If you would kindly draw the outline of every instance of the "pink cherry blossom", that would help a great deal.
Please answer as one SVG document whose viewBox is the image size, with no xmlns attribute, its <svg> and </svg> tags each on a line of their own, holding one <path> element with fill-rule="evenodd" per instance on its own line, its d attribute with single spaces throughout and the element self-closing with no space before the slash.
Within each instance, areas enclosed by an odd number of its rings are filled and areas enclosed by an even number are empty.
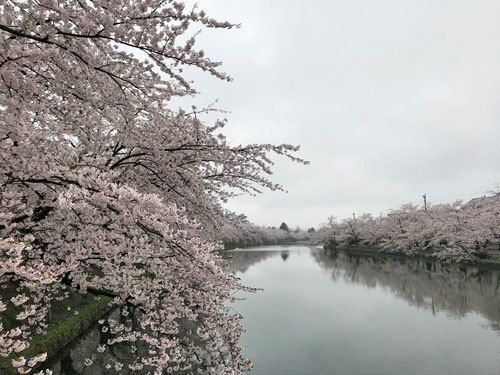
<svg viewBox="0 0 500 375">
<path fill-rule="evenodd" d="M 10 301 L 2 300 L 0 310 L 18 305 L 18 327 L 23 333 L 12 338 L 8 329 L 0 329 L 0 356 L 7 356 L 28 346 L 31 336 L 46 329 L 52 301 L 60 302 L 69 296 L 69 290 L 112 297 L 114 305 L 133 309 L 142 315 L 135 335 L 125 335 L 119 340 L 138 341 L 151 348 L 149 357 L 137 359 L 132 365 L 157 373 L 169 368 L 212 367 L 219 373 L 242 373 L 250 365 L 238 343 L 242 332 L 240 317 L 224 311 L 224 303 L 235 290 L 243 288 L 215 251 L 221 247 L 216 238 L 223 223 L 221 204 L 239 193 L 257 193 L 263 188 L 282 190 L 281 186 L 270 180 L 273 153 L 300 163 L 306 163 L 294 154 L 299 148 L 288 144 L 230 145 L 222 132 L 226 120 L 207 125 L 201 121 L 203 110 L 174 110 L 169 107 L 171 97 L 195 94 L 195 88 L 182 74 L 186 66 L 197 68 L 223 80 L 232 80 L 220 68 L 221 63 L 210 59 L 195 46 L 199 28 L 232 29 L 233 23 L 212 19 L 196 7 L 189 9 L 181 2 L 157 0 L 34 1 L 10 0 L 0 4 L 0 287 L 16 286 L 18 294 Z M 196 340 L 180 333 L 179 321 L 190 320 L 203 328 L 203 338 Z M 109 327 L 110 334 L 116 334 L 123 326 Z M 26 359 L 37 366 L 40 356 Z M 30 367 L 19 367 L 19 371 L 30 372 Z M 131 320 L 135 314 L 121 317 Z"/>
<path fill-rule="evenodd" d="M 500 200 L 498 195 L 477 199 L 465 204 L 460 200 L 449 204 L 432 205 L 428 203 L 423 208 L 409 203 L 376 218 L 366 214 L 356 217 L 345 219 L 340 223 L 334 216 L 315 233 L 314 238 L 315 243 L 323 243 L 331 246 L 372 245 L 378 246 L 383 250 L 393 252 L 400 252 L 410 255 L 415 254 L 423 250 L 431 251 L 433 255 L 440 259 L 459 261 L 464 260 L 473 260 L 478 256 L 484 255 L 487 249 L 498 249 L 500 245 Z"/>
</svg>

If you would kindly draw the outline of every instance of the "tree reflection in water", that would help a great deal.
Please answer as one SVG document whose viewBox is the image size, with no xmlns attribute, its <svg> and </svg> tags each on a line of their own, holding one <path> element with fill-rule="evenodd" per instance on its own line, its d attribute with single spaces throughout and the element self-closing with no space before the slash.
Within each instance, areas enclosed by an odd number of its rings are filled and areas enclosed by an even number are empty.
<svg viewBox="0 0 500 375">
<path fill-rule="evenodd" d="M 281 250 L 275 250 L 274 251 L 275 247 L 269 247 L 268 251 L 237 250 L 235 250 L 228 252 L 229 260 L 229 266 L 231 271 L 235 273 L 239 272 L 244 273 L 252 266 L 265 260 L 269 258 L 275 257 L 283 253 Z M 267 249 L 267 247 L 262 247 L 263 249 Z"/>
<path fill-rule="evenodd" d="M 369 288 L 380 286 L 387 288 L 396 296 L 416 307 L 429 310 L 434 314 L 439 311 L 445 312 L 447 316 L 460 318 L 471 312 L 476 312 L 484 316 L 490 323 L 491 329 L 500 330 L 500 271 L 481 268 L 476 266 L 459 264 L 446 264 L 423 259 L 395 258 L 350 254 L 339 251 L 326 250 L 324 251 L 314 251 L 310 254 L 322 268 L 330 272 L 333 279 L 341 278 L 347 282 L 365 285 Z"/>
</svg>

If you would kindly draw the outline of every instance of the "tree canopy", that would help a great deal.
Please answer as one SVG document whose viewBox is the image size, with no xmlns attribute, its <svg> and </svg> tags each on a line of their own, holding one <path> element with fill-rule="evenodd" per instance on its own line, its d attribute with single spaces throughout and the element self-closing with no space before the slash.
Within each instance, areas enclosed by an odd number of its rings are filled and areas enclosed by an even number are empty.
<svg viewBox="0 0 500 375">
<path fill-rule="evenodd" d="M 377 246 L 386 251 L 403 253 L 411 255 L 424 251 L 442 259 L 460 261 L 465 260 L 469 261 L 488 256 L 488 250 L 500 249 L 500 196 L 496 194 L 492 196 L 474 199 L 467 203 L 458 200 L 452 203 L 433 205 L 426 201 L 421 208 L 411 203 L 404 204 L 400 208 L 391 210 L 387 214 L 374 217 L 370 214 L 364 214 L 358 217 L 349 218 L 339 221 L 333 215 L 313 236 L 313 241 L 317 243 L 323 243 L 335 246 L 366 245 Z"/>
<path fill-rule="evenodd" d="M 28 345 L 33 334 L 45 333 L 51 304 L 68 296 L 68 290 L 111 296 L 116 306 L 133 306 L 140 316 L 140 328 L 131 329 L 125 313 L 112 331 L 119 334 L 109 345 L 119 342 L 141 343 L 150 349 L 129 363 L 130 369 L 159 373 L 168 368 L 190 372 L 199 367 L 216 373 L 239 374 L 250 366 L 238 343 L 241 333 L 240 316 L 227 313 L 223 304 L 235 289 L 243 288 L 214 251 L 218 245 L 212 239 L 213 229 L 221 225 L 220 204 L 238 193 L 257 193 L 262 187 L 280 191 L 281 187 L 270 180 L 272 161 L 269 154 L 282 155 L 296 162 L 305 162 L 293 155 L 298 147 L 286 144 L 229 145 L 221 131 L 226 121 L 204 124 L 194 112 L 169 109 L 171 97 L 195 94 L 195 89 L 183 74 L 184 66 L 196 67 L 220 79 L 231 80 L 220 68 L 221 64 L 206 57 L 204 51 L 195 48 L 196 35 L 191 26 L 231 30 L 235 25 L 213 19 L 197 8 L 187 9 L 182 2 L 159 0 L 43 0 L 35 1 L 11 0 L 0 4 L 0 287 L 15 286 L 13 298 L 0 300 L 0 312 L 15 308 L 18 324 L 11 326 L 0 323 L 0 357 L 15 356 L 12 363 L 20 373 L 29 373 L 45 360 L 44 353 L 27 359 L 20 354 Z M 180 322 L 187 320 L 197 323 L 194 335 L 181 334 Z"/>
<path fill-rule="evenodd" d="M 279 228 L 280 229 L 284 231 L 285 231 L 289 232 L 290 230 L 288 226 L 285 222 L 282 222 Z"/>
</svg>

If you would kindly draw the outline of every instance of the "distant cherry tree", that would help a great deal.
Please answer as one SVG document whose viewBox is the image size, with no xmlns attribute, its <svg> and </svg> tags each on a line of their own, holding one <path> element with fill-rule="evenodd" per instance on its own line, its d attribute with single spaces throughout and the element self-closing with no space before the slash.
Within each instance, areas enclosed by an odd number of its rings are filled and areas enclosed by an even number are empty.
<svg viewBox="0 0 500 375">
<path fill-rule="evenodd" d="M 287 243 L 302 240 L 308 240 L 311 234 L 298 228 L 297 230 L 290 232 L 279 228 L 262 226 L 252 223 L 247 220 L 233 214 L 225 222 L 219 232 L 219 239 L 225 244 L 232 247 L 259 245 L 268 245 L 280 243 Z"/>
<path fill-rule="evenodd" d="M 231 79 L 218 69 L 221 64 L 206 57 L 204 51 L 195 48 L 196 36 L 192 26 L 230 30 L 234 24 L 213 19 L 195 7 L 188 10 L 181 1 L 163 0 L 8 0 L 0 3 L 0 287 L 14 286 L 17 292 L 11 299 L 0 299 L 0 312 L 16 308 L 18 324 L 14 327 L 0 326 L 0 356 L 14 356 L 12 363 L 19 373 L 29 373 L 46 359 L 44 353 L 28 358 L 17 355 L 28 346 L 33 334 L 44 334 L 52 301 L 66 298 L 69 288 L 85 293 L 112 296 L 115 306 L 133 306 L 141 315 L 139 329 L 123 323 L 113 329 L 120 334 L 110 345 L 116 342 L 142 343 L 150 349 L 132 361 L 129 368 L 159 374 L 166 369 L 192 371 L 197 368 L 220 374 L 238 374 L 249 368 L 250 362 L 243 357 L 238 341 L 242 333 L 239 316 L 225 312 L 224 302 L 231 299 L 234 290 L 243 288 L 214 251 L 219 245 L 212 241 L 215 227 L 221 226 L 219 205 L 240 192 L 259 192 L 262 187 L 280 191 L 281 186 L 269 181 L 272 153 L 303 163 L 292 154 L 299 148 L 286 144 L 229 145 L 221 131 L 225 120 L 206 125 L 191 111 L 172 111 L 168 106 L 170 98 L 195 94 L 192 84 L 184 75 L 183 69 L 188 66 L 200 69 L 222 80 Z M 180 334 L 180 321 L 196 322 L 195 337 Z"/>
<path fill-rule="evenodd" d="M 433 205 L 426 201 L 422 207 L 417 206 L 411 203 L 405 204 L 399 208 L 390 210 L 387 214 L 374 218 L 370 214 L 365 214 L 359 217 L 348 218 L 339 222 L 335 217 L 331 217 L 312 237 L 313 243 L 322 243 L 332 247 L 340 246 L 365 245 L 374 245 L 385 251 L 402 253 L 413 255 L 423 251 L 429 252 L 438 258 L 458 261 L 463 260 L 472 260 L 478 257 L 486 256 L 486 249 L 496 250 L 500 248 L 500 198 L 497 194 L 489 197 L 477 198 L 466 204 L 459 200 L 452 203 Z"/>
</svg>

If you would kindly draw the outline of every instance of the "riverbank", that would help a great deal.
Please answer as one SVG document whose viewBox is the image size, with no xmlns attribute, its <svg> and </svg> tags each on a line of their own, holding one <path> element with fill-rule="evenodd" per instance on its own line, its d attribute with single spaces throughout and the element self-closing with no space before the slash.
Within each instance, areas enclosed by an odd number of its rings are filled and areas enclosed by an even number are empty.
<svg viewBox="0 0 500 375">
<path fill-rule="evenodd" d="M 355 254 L 387 257 L 397 259 L 417 258 L 438 261 L 442 261 L 433 255 L 433 250 L 424 250 L 414 254 L 410 255 L 399 252 L 391 252 L 379 247 L 367 245 L 347 246 L 330 246 L 324 245 L 324 250 L 339 251 Z M 476 265 L 493 269 L 500 269 L 500 251 L 489 251 L 487 254 L 488 258 L 477 258 L 473 260 L 463 260 L 455 263 L 459 263 L 471 265 Z M 449 260 L 453 262 L 453 258 Z"/>
<path fill-rule="evenodd" d="M 59 351 L 75 339 L 91 326 L 96 323 L 98 319 L 109 311 L 109 304 L 111 298 L 103 296 L 97 299 L 92 295 L 83 296 L 74 291 L 69 298 L 61 302 L 55 302 L 51 309 L 51 321 L 44 335 L 34 335 L 30 342 L 30 346 L 22 352 L 13 354 L 6 358 L 0 358 L 0 373 L 3 375 L 14 375 L 18 372 L 12 367 L 12 359 L 23 357 L 27 359 L 42 353 L 47 353 L 47 358 L 51 358 Z M 17 311 L 7 311 L 6 317 L 7 321 L 14 321 Z"/>
</svg>

